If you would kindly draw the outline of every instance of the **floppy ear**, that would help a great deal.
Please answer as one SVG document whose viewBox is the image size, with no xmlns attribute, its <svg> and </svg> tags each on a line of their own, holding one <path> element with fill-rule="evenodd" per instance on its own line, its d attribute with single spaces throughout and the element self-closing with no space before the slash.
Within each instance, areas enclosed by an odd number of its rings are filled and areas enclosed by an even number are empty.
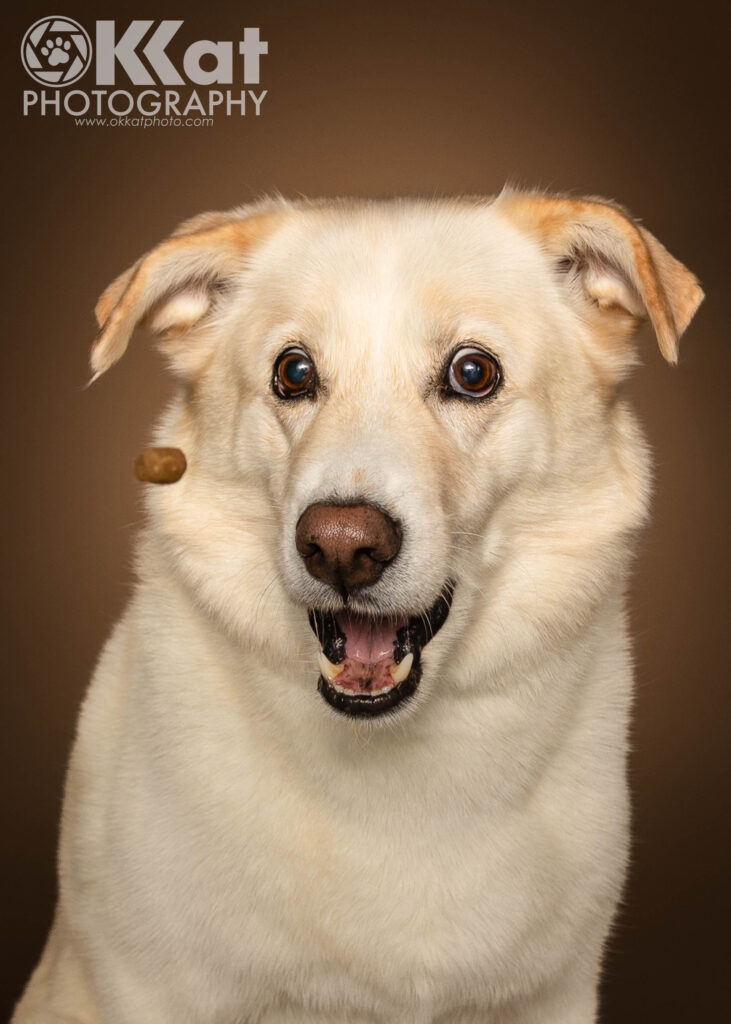
<svg viewBox="0 0 731 1024">
<path fill-rule="evenodd" d="M 178 338 L 200 321 L 212 306 L 216 291 L 245 266 L 247 255 L 254 244 L 272 230 L 276 213 L 266 212 L 249 216 L 235 213 L 229 214 L 205 214 L 182 225 L 173 236 L 160 244 L 113 281 L 100 297 L 95 309 L 100 332 L 91 350 L 92 382 L 122 357 L 136 326 L 146 320 L 153 331 Z"/>
<path fill-rule="evenodd" d="M 546 251 L 564 268 L 578 275 L 585 293 L 600 308 L 610 313 L 622 312 L 638 318 L 647 316 L 652 324 L 661 353 L 669 363 L 677 363 L 679 340 L 705 296 L 696 277 L 669 253 L 653 235 L 621 209 L 608 201 L 592 198 L 576 199 L 535 194 L 505 193 L 499 199 L 500 208 L 522 226 L 537 235 Z"/>
</svg>

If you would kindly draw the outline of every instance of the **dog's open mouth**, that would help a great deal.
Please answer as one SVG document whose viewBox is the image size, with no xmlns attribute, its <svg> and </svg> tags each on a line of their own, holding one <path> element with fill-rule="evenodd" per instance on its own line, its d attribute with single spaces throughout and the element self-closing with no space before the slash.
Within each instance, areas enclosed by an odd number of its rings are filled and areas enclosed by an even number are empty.
<svg viewBox="0 0 731 1024">
<path fill-rule="evenodd" d="M 376 716 L 395 707 L 414 693 L 421 677 L 421 652 L 446 621 L 452 604 L 454 583 L 448 582 L 433 605 L 422 613 L 411 616 L 379 616 L 345 611 L 335 612 L 312 609 L 309 613 L 310 624 L 321 645 L 319 660 L 320 674 L 318 688 L 324 699 L 338 711 L 354 716 Z"/>
</svg>

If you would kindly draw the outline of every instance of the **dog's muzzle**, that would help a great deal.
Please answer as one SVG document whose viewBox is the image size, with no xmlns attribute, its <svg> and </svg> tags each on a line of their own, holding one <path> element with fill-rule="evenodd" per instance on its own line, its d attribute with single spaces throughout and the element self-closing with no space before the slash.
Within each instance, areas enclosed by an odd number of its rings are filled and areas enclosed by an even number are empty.
<svg viewBox="0 0 731 1024">
<path fill-rule="evenodd" d="M 309 505 L 296 525 L 296 547 L 310 575 L 334 589 L 343 601 L 344 609 L 338 612 L 314 608 L 309 611 L 309 621 L 320 643 L 318 688 L 324 699 L 338 711 L 354 716 L 375 716 L 392 709 L 415 692 L 421 677 L 421 652 L 445 622 L 451 607 L 454 583 L 448 582 L 433 605 L 414 615 L 353 612 L 349 607 L 350 599 L 356 597 L 379 580 L 385 568 L 395 560 L 401 548 L 402 528 L 386 511 L 368 503 L 340 504 L 322 502 Z"/>
</svg>

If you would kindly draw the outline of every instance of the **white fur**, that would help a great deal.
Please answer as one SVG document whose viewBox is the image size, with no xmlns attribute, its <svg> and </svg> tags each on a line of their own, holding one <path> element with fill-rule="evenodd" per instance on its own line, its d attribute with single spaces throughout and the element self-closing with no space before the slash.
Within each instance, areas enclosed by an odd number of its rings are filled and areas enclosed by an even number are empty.
<svg viewBox="0 0 731 1024">
<path fill-rule="evenodd" d="M 179 373 L 194 374 L 157 429 L 157 441 L 184 449 L 190 468 L 178 484 L 148 490 L 148 521 L 137 548 L 138 581 L 128 608 L 104 649 L 83 708 L 68 777 L 61 832 L 59 905 L 46 950 L 13 1019 L 15 1024 L 535 1024 L 588 1024 L 594 1020 L 602 951 L 621 891 L 628 851 L 627 728 L 631 674 L 623 596 L 634 534 L 646 515 L 648 452 L 616 385 L 633 356 L 626 318 L 596 309 L 501 200 L 273 204 L 282 220 L 231 273 L 203 320 L 165 346 Z M 318 645 L 307 624 L 306 605 L 336 603 L 323 584 L 308 576 L 294 546 L 294 523 L 310 501 L 364 495 L 391 510 L 404 524 L 404 549 L 360 607 L 415 611 L 431 604 L 448 576 L 458 580 L 452 614 L 424 653 L 424 677 L 414 697 L 389 718 L 357 723 L 336 714 L 316 693 Z M 493 401 L 478 405 L 442 400 L 429 387 L 449 350 L 465 339 L 487 346 L 502 362 L 506 384 Z M 316 402 L 282 403 L 269 390 L 273 360 L 291 338 L 308 345 L 328 394 Z"/>
</svg>

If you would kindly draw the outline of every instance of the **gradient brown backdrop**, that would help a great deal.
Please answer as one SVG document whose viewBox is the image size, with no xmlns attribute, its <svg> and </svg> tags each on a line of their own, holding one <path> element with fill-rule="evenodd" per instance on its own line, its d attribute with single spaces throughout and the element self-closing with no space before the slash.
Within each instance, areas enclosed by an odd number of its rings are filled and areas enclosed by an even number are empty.
<svg viewBox="0 0 731 1024">
<path fill-rule="evenodd" d="M 494 5 L 456 0 L 424 6 L 377 2 L 200 4 L 28 4 L 12 16 L 4 34 L 5 241 L 9 242 L 3 305 L 3 615 L 2 928 L 0 999 L 6 1012 L 41 949 L 54 900 L 54 857 L 64 769 L 78 709 L 96 653 L 129 594 L 129 543 L 139 521 L 138 490 L 130 468 L 170 387 L 160 361 L 139 339 L 121 365 L 90 391 L 83 391 L 94 301 L 108 281 L 185 217 L 207 208 L 226 208 L 275 187 L 286 194 L 493 192 L 506 180 L 615 197 L 630 207 L 703 281 L 709 295 L 688 335 L 678 370 L 666 367 L 647 338 L 632 390 L 658 459 L 654 523 L 644 538 L 632 595 L 638 681 L 632 770 L 636 812 L 634 869 L 607 963 L 603 1020 L 612 1024 L 728 1019 L 729 759 L 727 476 L 729 337 L 729 222 L 727 124 L 728 23 L 708 5 L 694 3 L 678 20 L 665 5 Z M 244 25 L 259 25 L 271 51 L 263 60 L 263 117 L 219 117 L 212 129 L 79 128 L 68 118 L 20 117 L 22 90 L 30 85 L 17 56 L 22 33 L 36 18 L 59 11 L 92 28 L 96 18 L 185 18 L 180 37 L 237 40 Z"/>
</svg>

